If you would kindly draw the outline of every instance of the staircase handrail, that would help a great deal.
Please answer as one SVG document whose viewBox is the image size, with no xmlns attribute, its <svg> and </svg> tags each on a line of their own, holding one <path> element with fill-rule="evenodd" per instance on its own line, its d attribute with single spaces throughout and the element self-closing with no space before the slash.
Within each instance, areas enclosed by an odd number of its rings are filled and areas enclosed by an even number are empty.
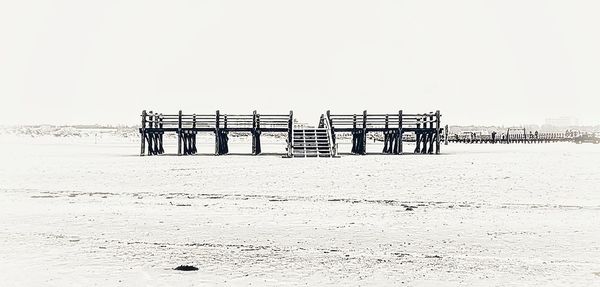
<svg viewBox="0 0 600 287">
<path fill-rule="evenodd" d="M 329 151 L 332 156 L 337 156 L 337 145 L 338 144 L 334 143 L 333 138 L 332 129 L 329 117 L 325 116 L 326 115 L 321 115 L 321 119 L 323 120 L 323 127 L 325 128 L 327 135 L 328 140 L 330 144 L 329 145 Z"/>
</svg>

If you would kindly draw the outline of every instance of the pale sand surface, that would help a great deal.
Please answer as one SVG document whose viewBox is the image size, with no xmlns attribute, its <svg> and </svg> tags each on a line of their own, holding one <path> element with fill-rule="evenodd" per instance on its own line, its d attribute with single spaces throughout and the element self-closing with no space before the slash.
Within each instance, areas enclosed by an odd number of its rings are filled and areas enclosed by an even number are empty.
<svg viewBox="0 0 600 287">
<path fill-rule="evenodd" d="M 321 285 L 496 286 L 600 286 L 600 146 L 567 144 L 521 145 L 444 145 L 440 156 L 407 155 L 403 156 L 345 156 L 333 159 L 285 159 L 278 156 L 246 156 L 140 157 L 136 139 L 102 139 L 94 145 L 94 139 L 14 138 L 0 140 L 0 286 L 156 286 Z M 190 264 L 200 268 L 195 272 L 173 271 L 180 264 Z M 233 152 L 249 152 L 249 143 L 232 145 Z M 265 143 L 265 151 L 283 151 L 283 146 Z M 213 148 L 208 140 L 200 150 L 210 153 Z M 376 152 L 381 147 L 370 144 L 370 151 Z M 169 152 L 176 151 L 170 142 Z"/>
</svg>

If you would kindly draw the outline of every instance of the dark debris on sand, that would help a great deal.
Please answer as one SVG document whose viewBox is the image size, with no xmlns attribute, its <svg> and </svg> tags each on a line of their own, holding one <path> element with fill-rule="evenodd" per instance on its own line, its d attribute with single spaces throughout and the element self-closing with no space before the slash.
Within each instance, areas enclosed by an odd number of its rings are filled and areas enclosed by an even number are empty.
<svg viewBox="0 0 600 287">
<path fill-rule="evenodd" d="M 197 267 L 189 265 L 181 265 L 177 267 L 176 266 L 175 270 L 182 271 L 195 271 L 200 270 Z"/>
</svg>

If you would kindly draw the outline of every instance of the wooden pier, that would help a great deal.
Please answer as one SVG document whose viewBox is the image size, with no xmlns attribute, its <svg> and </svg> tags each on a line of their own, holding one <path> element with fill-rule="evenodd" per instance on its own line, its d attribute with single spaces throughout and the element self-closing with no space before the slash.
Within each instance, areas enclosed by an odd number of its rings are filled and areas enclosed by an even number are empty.
<svg viewBox="0 0 600 287">
<path fill-rule="evenodd" d="M 566 142 L 573 142 L 575 137 L 575 133 L 543 133 L 528 131 L 524 128 L 508 128 L 506 131 L 502 132 L 493 131 L 487 134 L 483 134 L 480 132 L 465 132 L 461 134 L 453 134 L 448 136 L 448 141 L 454 143 L 481 144 L 511 144 L 515 143 L 530 144 Z"/>
<path fill-rule="evenodd" d="M 176 133 L 178 140 L 177 155 L 192 155 L 197 153 L 196 139 L 199 132 L 214 133 L 215 137 L 215 155 L 223 155 L 228 153 L 228 132 L 246 132 L 252 134 L 252 154 L 257 155 L 261 153 L 261 145 L 260 136 L 264 133 L 288 133 L 288 142 L 291 142 L 291 137 L 293 126 L 293 111 L 286 114 L 259 114 L 255 111 L 251 114 L 244 115 L 232 114 L 222 114 L 218 111 L 213 114 L 183 114 L 181 110 L 176 114 L 167 114 L 148 112 L 144 110 L 142 114 L 142 125 L 140 129 L 141 139 L 141 155 L 145 155 L 146 149 L 148 155 L 158 155 L 164 153 L 163 142 L 163 134 L 168 133 Z"/>
<path fill-rule="evenodd" d="M 441 115 L 439 111 L 421 114 L 405 114 L 401 111 L 393 114 L 368 114 L 366 110 L 361 114 L 333 114 L 329 111 L 321 117 L 317 128 L 305 128 L 295 129 L 293 111 L 286 114 L 260 114 L 255 111 L 251 114 L 223 114 L 218 111 L 213 114 L 183 114 L 181 110 L 177 115 L 148 112 L 144 110 L 141 115 L 142 119 L 140 131 L 141 137 L 141 155 L 159 155 L 165 153 L 163 142 L 165 132 L 177 134 L 177 155 L 193 155 L 197 153 L 197 133 L 213 133 L 215 137 L 215 155 L 223 155 L 229 153 L 228 144 L 228 132 L 246 132 L 252 135 L 252 155 L 261 155 L 261 133 L 286 133 L 287 157 L 332 157 L 337 155 L 336 133 L 352 133 L 352 154 L 366 155 L 367 133 L 382 133 L 384 137 L 383 154 L 403 154 L 403 135 L 414 134 L 416 145 L 413 153 L 426 154 L 439 154 L 443 130 L 440 121 Z"/>
<path fill-rule="evenodd" d="M 336 133 L 346 132 L 352 134 L 352 154 L 366 154 L 367 134 L 375 132 L 383 133 L 384 137 L 384 141 L 383 154 L 400 154 L 404 153 L 404 149 L 403 144 L 405 135 L 413 133 L 416 145 L 413 153 L 428 154 L 439 154 L 441 138 L 443 131 L 441 127 L 441 115 L 439 111 L 421 114 L 405 114 L 401 109 L 398 113 L 390 114 L 368 114 L 367 110 L 360 114 L 333 114 L 328 110 L 322 120 L 323 125 L 327 124 L 331 132 L 334 146 L 336 145 Z"/>
</svg>

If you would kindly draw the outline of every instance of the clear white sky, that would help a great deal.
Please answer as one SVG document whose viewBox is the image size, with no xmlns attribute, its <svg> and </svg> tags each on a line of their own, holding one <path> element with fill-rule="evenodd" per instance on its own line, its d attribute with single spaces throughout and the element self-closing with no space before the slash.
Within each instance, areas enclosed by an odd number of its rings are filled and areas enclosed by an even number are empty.
<svg viewBox="0 0 600 287">
<path fill-rule="evenodd" d="M 328 108 L 340 112 L 360 112 L 364 109 L 376 112 L 420 112 L 440 109 L 447 124 L 503 124 L 542 123 L 545 117 L 576 116 L 583 124 L 600 124 L 600 0 L 524 0 L 350 1 L 304 0 L 240 1 L 60 0 L 0 0 L 0 124 L 52 123 L 57 124 L 89 123 L 136 124 L 142 109 L 176 112 L 181 108 L 185 112 L 249 112 L 255 109 L 264 112 L 287 112 L 292 108 L 301 120 L 317 123 L 320 114 Z"/>
</svg>

